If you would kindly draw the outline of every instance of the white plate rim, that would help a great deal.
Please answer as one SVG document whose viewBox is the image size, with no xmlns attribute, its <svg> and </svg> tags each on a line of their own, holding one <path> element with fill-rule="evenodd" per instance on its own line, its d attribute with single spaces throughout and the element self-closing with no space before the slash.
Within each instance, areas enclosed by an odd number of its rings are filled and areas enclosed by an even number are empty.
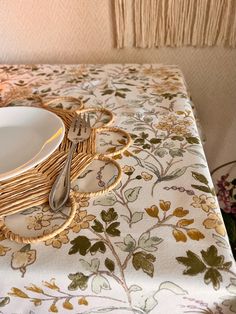
<svg viewBox="0 0 236 314">
<path fill-rule="evenodd" d="M 10 179 L 24 173 L 24 172 L 33 168 L 47 159 L 59 146 L 63 140 L 65 133 L 65 127 L 64 123 L 60 117 L 54 113 L 50 111 L 45 108 L 36 107 L 24 106 L 7 106 L 9 107 L 4 107 L 0 108 L 0 112 L 2 109 L 11 110 L 21 110 L 21 108 L 25 110 L 25 109 L 30 111 L 33 110 L 39 111 L 43 110 L 47 112 L 48 115 L 50 115 L 59 122 L 60 126 L 60 127 L 56 133 L 48 139 L 38 153 L 34 156 L 28 161 L 25 164 L 21 165 L 15 169 L 8 171 L 4 173 L 0 174 L 0 182 L 3 181 Z M 47 143 L 54 141 L 54 145 L 52 145 L 51 149 L 46 153 L 45 154 L 44 150 L 47 145 Z M 40 159 L 36 156 L 41 155 Z M 55 141 L 54 139 L 55 136 Z"/>
</svg>

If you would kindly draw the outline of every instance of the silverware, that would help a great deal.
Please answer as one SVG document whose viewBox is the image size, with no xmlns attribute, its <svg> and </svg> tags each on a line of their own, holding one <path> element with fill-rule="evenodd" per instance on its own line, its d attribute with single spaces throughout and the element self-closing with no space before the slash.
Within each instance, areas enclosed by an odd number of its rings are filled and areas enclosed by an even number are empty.
<svg viewBox="0 0 236 314">
<path fill-rule="evenodd" d="M 81 116 L 82 115 L 77 115 L 73 120 L 68 133 L 68 138 L 72 143 L 65 163 L 61 171 L 55 181 L 52 187 L 51 191 L 49 195 L 49 205 L 53 211 L 57 211 L 61 209 L 68 199 L 71 185 L 70 180 L 70 176 L 71 164 L 73 155 L 78 143 L 84 141 L 88 139 L 91 133 L 90 119 L 88 114 L 87 119 L 86 119 L 85 115 Z"/>
</svg>

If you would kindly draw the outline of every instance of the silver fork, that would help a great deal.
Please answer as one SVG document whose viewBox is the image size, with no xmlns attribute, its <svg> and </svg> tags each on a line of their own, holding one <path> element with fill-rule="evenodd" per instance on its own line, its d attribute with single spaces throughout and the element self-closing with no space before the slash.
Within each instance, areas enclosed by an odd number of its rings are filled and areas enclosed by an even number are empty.
<svg viewBox="0 0 236 314">
<path fill-rule="evenodd" d="M 49 197 L 49 205 L 53 211 L 57 211 L 61 209 L 68 199 L 71 185 L 70 180 L 71 164 L 73 155 L 78 143 L 84 141 L 88 139 L 91 133 L 90 119 L 88 114 L 87 120 L 84 114 L 82 118 L 81 115 L 76 115 L 71 124 L 68 134 L 68 138 L 72 143 L 67 158 L 63 167 L 61 171 L 55 181 L 50 192 Z"/>
</svg>

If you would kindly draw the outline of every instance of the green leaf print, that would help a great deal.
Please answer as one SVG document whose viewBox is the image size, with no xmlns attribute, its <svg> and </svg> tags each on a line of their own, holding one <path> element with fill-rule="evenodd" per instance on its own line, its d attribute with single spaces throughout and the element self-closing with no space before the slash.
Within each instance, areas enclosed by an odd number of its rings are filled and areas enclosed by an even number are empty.
<svg viewBox="0 0 236 314">
<path fill-rule="evenodd" d="M 138 246 L 146 251 L 151 252 L 153 252 L 157 250 L 157 245 L 161 243 L 164 240 L 155 236 L 151 237 L 150 236 L 150 232 L 146 232 L 141 235 L 138 242 Z"/>
<path fill-rule="evenodd" d="M 85 276 L 83 273 L 79 272 L 74 274 L 69 274 L 68 277 L 72 281 L 68 287 L 68 290 L 77 290 L 79 287 L 82 290 L 86 290 L 87 286 L 87 283 L 89 279 L 89 276 Z"/>
<path fill-rule="evenodd" d="M 206 250 L 207 251 L 202 250 L 201 253 L 202 257 L 204 261 L 207 265 L 215 267 L 222 266 L 222 265 L 224 262 L 224 257 L 223 255 L 219 255 L 218 257 L 217 252 L 218 254 L 216 247 L 213 245 Z"/>
<path fill-rule="evenodd" d="M 86 260 L 80 259 L 79 261 L 81 265 L 82 269 L 85 273 L 89 272 L 90 273 L 97 273 L 100 265 L 100 259 L 96 258 L 95 258 L 91 260 L 91 263 L 87 262 Z"/>
<path fill-rule="evenodd" d="M 187 137 L 186 139 L 188 143 L 193 144 L 199 144 L 200 142 L 198 138 L 196 137 Z"/>
<path fill-rule="evenodd" d="M 98 252 L 102 253 L 103 254 L 104 254 L 106 250 L 106 247 L 104 243 L 105 242 L 99 241 L 95 243 L 90 247 L 90 249 L 89 250 L 91 254 L 92 255 L 96 254 Z"/>
<path fill-rule="evenodd" d="M 137 200 L 141 187 L 142 186 L 138 186 L 138 187 L 127 189 L 124 193 L 125 196 L 127 201 L 129 202 L 133 202 Z"/>
<path fill-rule="evenodd" d="M 212 192 L 210 188 L 206 186 L 198 185 L 193 185 L 191 184 L 192 187 L 196 189 L 207 193 L 211 193 L 212 195 Z"/>
<path fill-rule="evenodd" d="M 135 249 L 136 245 L 136 242 L 134 238 L 129 234 L 124 238 L 124 242 L 116 242 L 115 244 L 123 251 L 127 252 L 131 252 Z"/>
<path fill-rule="evenodd" d="M 208 185 L 208 181 L 206 177 L 204 175 L 197 172 L 192 172 L 192 175 L 194 179 L 206 185 Z"/>
<path fill-rule="evenodd" d="M 93 205 L 112 206 L 117 202 L 117 199 L 115 195 L 113 194 L 109 194 L 111 195 L 107 195 L 94 200 Z"/>
<path fill-rule="evenodd" d="M 132 263 L 135 270 L 137 270 L 142 269 L 143 271 L 144 272 L 151 277 L 153 277 L 154 272 L 154 268 L 153 261 L 154 263 L 156 259 L 154 255 L 141 251 L 134 254 L 133 255 Z"/>
<path fill-rule="evenodd" d="M 219 289 L 220 285 L 220 282 L 222 282 L 222 276 L 218 270 L 214 268 L 209 268 L 206 272 L 204 276 L 204 282 L 207 284 L 212 283 L 215 290 Z"/>
<path fill-rule="evenodd" d="M 117 220 L 118 216 L 117 212 L 113 209 L 115 208 L 109 208 L 108 211 L 103 210 L 101 213 L 101 217 L 104 222 L 107 223 L 114 222 L 112 221 Z"/>
<path fill-rule="evenodd" d="M 105 89 L 102 93 L 102 96 L 107 95 L 111 95 L 114 91 L 115 90 L 108 89 L 106 91 Z"/>
<path fill-rule="evenodd" d="M 155 150 L 154 155 L 159 156 L 161 158 L 165 157 L 164 156 L 168 154 L 168 150 L 164 148 L 159 148 Z"/>
<path fill-rule="evenodd" d="M 176 258 L 178 262 L 183 264 L 188 267 L 184 271 L 183 273 L 187 275 L 196 275 L 205 271 L 206 270 L 206 266 L 196 254 L 189 250 L 186 252 L 187 256 L 188 257 L 178 257 Z"/>
<path fill-rule="evenodd" d="M 116 228 L 121 224 L 119 222 L 115 222 L 111 224 L 111 226 L 110 224 L 106 230 L 107 233 L 111 236 L 116 237 L 114 236 L 118 236 L 120 235 L 120 231 Z"/>
<path fill-rule="evenodd" d="M 134 212 L 132 215 L 130 223 L 133 224 L 138 222 L 143 219 L 143 214 L 145 213 L 141 212 Z"/>
<path fill-rule="evenodd" d="M 106 258 L 104 263 L 106 267 L 110 272 L 114 272 L 115 268 L 115 264 L 114 263 L 111 259 L 107 258 Z"/>
<path fill-rule="evenodd" d="M 94 277 L 91 284 L 92 290 L 94 293 L 98 294 L 100 293 L 102 289 L 107 290 L 111 290 L 110 285 L 107 279 L 103 276 L 99 274 L 95 276 Z"/>
<path fill-rule="evenodd" d="M 172 157 L 183 157 L 184 150 L 176 148 L 172 149 L 171 150 L 170 148 L 169 153 L 171 156 Z"/>
<path fill-rule="evenodd" d="M 96 218 L 93 222 L 94 224 L 95 225 L 91 226 L 93 230 L 99 233 L 100 233 L 104 232 L 104 228 L 101 222 L 99 222 Z"/>
<path fill-rule="evenodd" d="M 174 136 L 170 138 L 172 139 L 171 140 L 183 141 L 185 139 L 183 137 L 179 136 Z"/>
<path fill-rule="evenodd" d="M 0 307 L 4 307 L 5 306 L 10 302 L 10 298 L 8 297 L 3 297 L 5 298 L 0 298 Z"/>
<path fill-rule="evenodd" d="M 78 252 L 83 256 L 85 256 L 88 250 L 91 246 L 91 242 L 90 241 L 87 237 L 83 236 L 78 236 L 70 242 L 72 245 L 72 246 L 69 251 L 69 255 L 70 255 L 74 254 Z"/>
<path fill-rule="evenodd" d="M 202 260 L 196 254 L 191 251 L 187 251 L 187 257 L 178 257 L 176 258 L 178 262 L 183 264 L 188 267 L 183 272 L 184 275 L 196 275 L 204 272 L 204 282 L 207 284 L 212 283 L 214 289 L 217 290 L 220 288 L 220 282 L 222 282 L 222 276 L 221 272 L 224 271 L 229 272 L 233 262 L 224 262 L 224 255 L 218 255 L 217 248 L 212 244 L 206 251 L 202 250 L 201 252 Z"/>
<path fill-rule="evenodd" d="M 157 138 L 152 138 L 151 140 L 150 138 L 150 143 L 153 144 L 158 144 L 162 142 L 162 140 Z"/>
</svg>

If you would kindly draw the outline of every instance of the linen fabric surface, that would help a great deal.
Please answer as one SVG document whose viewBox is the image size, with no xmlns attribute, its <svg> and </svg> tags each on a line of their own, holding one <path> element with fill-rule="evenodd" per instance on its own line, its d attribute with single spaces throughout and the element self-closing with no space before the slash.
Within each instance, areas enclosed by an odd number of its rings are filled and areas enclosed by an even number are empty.
<svg viewBox="0 0 236 314">
<path fill-rule="evenodd" d="M 78 211 L 70 227 L 54 238 L 43 243 L 23 245 L 8 241 L 0 232 L 0 313 L 116 313 L 164 313 L 236 313 L 236 268 L 210 175 L 183 75 L 177 66 L 125 64 L 107 65 L 0 65 L 1 91 L 1 106 L 12 105 L 35 105 L 32 100 L 16 101 L 20 97 L 40 96 L 44 102 L 60 96 L 72 96 L 82 99 L 86 107 L 103 107 L 112 111 L 115 117 L 114 124 L 130 133 L 134 143 L 123 154 L 115 157 L 123 169 L 122 181 L 111 193 L 98 197 L 77 197 Z M 23 212 L 7 217 L 6 222 L 16 233 L 37 235 L 57 227 L 67 218 L 70 209 L 68 203 L 62 212 L 52 213 L 47 205 L 30 208 Z M 115 175 L 113 167 L 107 163 L 96 161 L 73 183 L 73 190 L 85 191 L 98 190 L 111 183 Z M 99 148 L 103 151 L 111 152 L 122 146 L 124 139 L 105 133 L 100 135 Z M 58 101 L 57 106 L 66 110 L 76 109 L 76 105 Z M 100 122 L 105 121 L 107 117 L 101 117 Z"/>
</svg>

